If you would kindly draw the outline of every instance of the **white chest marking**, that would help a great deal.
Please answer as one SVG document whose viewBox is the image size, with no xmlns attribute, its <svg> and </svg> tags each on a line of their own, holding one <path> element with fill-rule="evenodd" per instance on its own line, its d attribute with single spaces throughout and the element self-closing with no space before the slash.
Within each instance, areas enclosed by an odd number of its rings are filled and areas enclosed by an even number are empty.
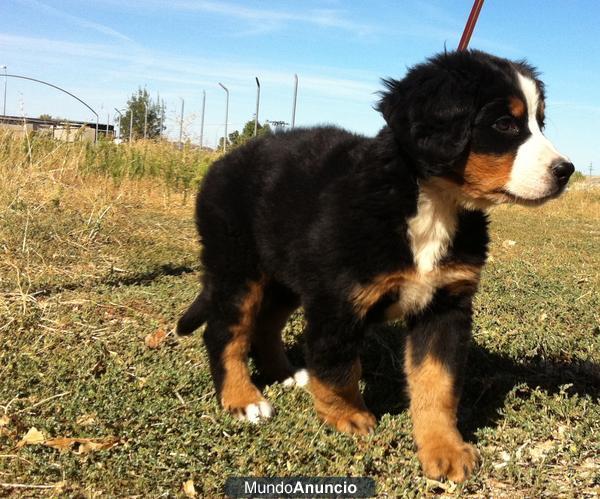
<svg viewBox="0 0 600 499">
<path fill-rule="evenodd" d="M 426 186 L 420 186 L 420 190 L 417 205 L 417 213 L 408 222 L 408 236 L 412 250 L 414 263 L 418 272 L 422 274 L 433 271 L 437 264 L 446 254 L 449 246 L 455 234 L 457 226 L 457 207 L 454 201 L 447 196 Z"/>
</svg>

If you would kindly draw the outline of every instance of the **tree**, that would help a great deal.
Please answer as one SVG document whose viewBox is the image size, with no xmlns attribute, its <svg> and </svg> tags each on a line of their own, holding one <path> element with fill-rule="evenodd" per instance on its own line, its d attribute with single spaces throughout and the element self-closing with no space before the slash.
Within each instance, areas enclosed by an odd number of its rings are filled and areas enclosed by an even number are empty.
<svg viewBox="0 0 600 499">
<path fill-rule="evenodd" d="M 233 145 L 237 145 L 241 144 L 254 137 L 254 120 L 249 120 L 244 126 L 241 133 L 240 132 L 234 141 L 230 134 L 230 140 Z M 257 136 L 259 136 L 270 133 L 271 131 L 269 124 L 265 123 L 264 126 L 257 122 Z"/>
<path fill-rule="evenodd" d="M 241 133 L 237 130 L 233 132 L 228 135 L 228 146 L 237 146 L 242 144 L 254 137 L 254 120 L 249 120 L 244 126 Z M 270 125 L 266 123 L 262 126 L 259 122 L 257 125 L 257 136 L 265 135 L 265 134 L 271 133 Z M 223 137 L 221 137 L 219 143 L 219 148 L 222 149 L 223 147 Z"/>
<path fill-rule="evenodd" d="M 129 129 L 132 115 L 133 116 L 132 129 L 132 137 L 135 139 L 144 137 L 144 130 L 146 122 L 146 138 L 158 138 L 165 129 L 164 122 L 165 110 L 164 103 L 161 103 L 159 97 L 155 102 L 150 96 L 146 89 L 139 88 L 128 100 L 126 112 L 122 116 L 119 123 L 122 137 L 128 138 L 130 133 Z"/>
</svg>

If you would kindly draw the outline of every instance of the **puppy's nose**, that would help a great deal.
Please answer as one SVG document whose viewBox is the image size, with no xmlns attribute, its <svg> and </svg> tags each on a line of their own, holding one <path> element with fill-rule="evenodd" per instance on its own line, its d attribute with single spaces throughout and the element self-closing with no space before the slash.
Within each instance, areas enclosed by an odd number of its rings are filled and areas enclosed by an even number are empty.
<svg viewBox="0 0 600 499">
<path fill-rule="evenodd" d="M 569 162 L 565 161 L 561 161 L 553 166 L 552 169 L 553 173 L 557 179 L 560 185 L 562 186 L 566 185 L 570 177 L 575 169 L 573 164 Z"/>
</svg>

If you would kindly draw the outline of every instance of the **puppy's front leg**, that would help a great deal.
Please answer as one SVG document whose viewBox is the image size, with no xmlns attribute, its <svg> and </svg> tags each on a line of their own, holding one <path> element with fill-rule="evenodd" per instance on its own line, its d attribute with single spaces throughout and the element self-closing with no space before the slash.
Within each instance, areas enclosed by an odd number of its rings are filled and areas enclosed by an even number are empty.
<svg viewBox="0 0 600 499">
<path fill-rule="evenodd" d="M 425 474 L 430 478 L 439 479 L 445 477 L 457 482 L 466 480 L 478 464 L 479 456 L 475 446 L 465 443 L 457 427 L 457 410 L 461 387 L 463 365 L 468 352 L 471 324 L 471 296 L 453 296 L 441 289 L 426 311 L 409 320 L 410 331 L 405 352 L 405 369 L 407 377 L 414 436 L 418 449 L 418 456 Z"/>
</svg>

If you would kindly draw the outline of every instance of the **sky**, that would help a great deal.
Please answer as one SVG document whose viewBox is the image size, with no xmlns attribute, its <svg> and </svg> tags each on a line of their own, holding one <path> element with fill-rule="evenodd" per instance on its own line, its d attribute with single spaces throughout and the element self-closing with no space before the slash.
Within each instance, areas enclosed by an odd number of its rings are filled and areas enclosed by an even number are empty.
<svg viewBox="0 0 600 499">
<path fill-rule="evenodd" d="M 193 142 L 199 140 L 202 91 L 206 92 L 204 145 L 214 146 L 225 129 L 225 93 L 217 84 L 222 82 L 230 91 L 228 130 L 240 129 L 255 114 L 257 76 L 262 84 L 259 120 L 291 121 L 294 74 L 299 78 L 296 125 L 334 124 L 371 137 L 385 124 L 374 108 L 383 77 L 402 78 L 407 68 L 439 52 L 456 48 L 473 0 L 277 0 L 87 0 L 0 0 L 0 66 L 6 65 L 8 73 L 45 80 L 76 94 L 100 114 L 101 123 L 115 118 L 115 108 L 123 109 L 128 99 L 140 86 L 166 101 L 168 136 L 178 136 L 181 99 L 185 100 L 184 130 Z M 547 86 L 547 134 L 559 150 L 571 158 L 578 170 L 588 173 L 592 162 L 595 174 L 600 174 L 600 3 L 596 0 L 485 0 L 470 46 L 510 59 L 526 59 L 538 68 Z M 75 120 L 95 120 L 93 114 L 78 102 L 50 87 L 11 78 L 7 82 L 7 114 L 36 117 L 43 113 Z M 0 96 L 4 89 L 0 70 Z"/>
</svg>

